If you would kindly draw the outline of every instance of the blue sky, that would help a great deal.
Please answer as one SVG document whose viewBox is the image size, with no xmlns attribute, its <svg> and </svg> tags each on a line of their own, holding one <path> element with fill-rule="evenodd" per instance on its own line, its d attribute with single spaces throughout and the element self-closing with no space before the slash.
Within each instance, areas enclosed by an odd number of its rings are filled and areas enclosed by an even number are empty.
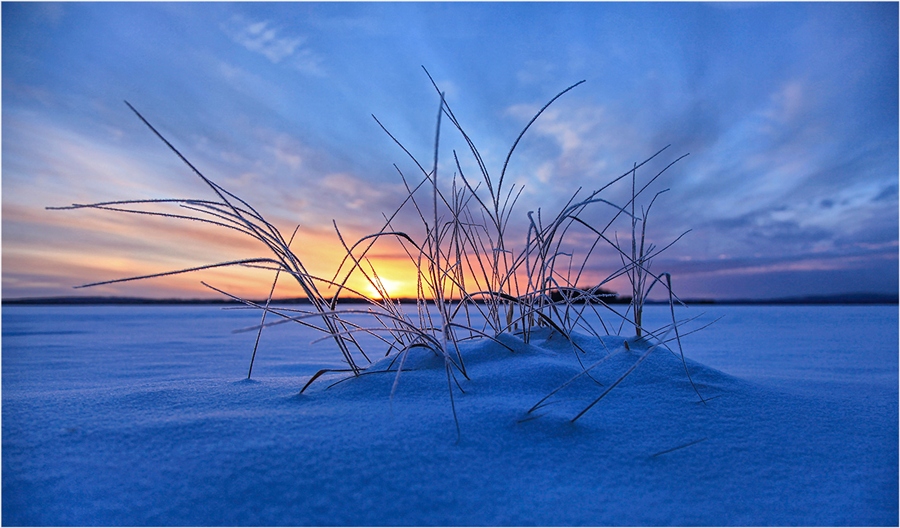
<svg viewBox="0 0 900 528">
<path fill-rule="evenodd" d="M 210 197 L 207 189 L 130 112 L 122 100 L 132 103 L 207 175 L 250 202 L 287 233 L 300 223 L 297 251 L 326 270 L 337 255 L 332 218 L 349 234 L 362 236 L 403 198 L 395 163 L 405 174 L 416 174 L 410 161 L 372 119 L 373 113 L 419 159 L 430 160 L 438 98 L 421 66 L 427 67 L 495 175 L 517 134 L 540 107 L 568 85 L 586 80 L 547 109 L 518 147 L 509 170 L 510 181 L 526 186 L 513 218 L 524 228 L 528 210 L 556 211 L 578 187 L 593 190 L 670 143 L 659 164 L 637 174 L 645 178 L 680 155 L 690 153 L 659 180 L 653 190 L 670 189 L 654 206 L 647 233 L 661 246 L 690 228 L 691 232 L 657 260 L 654 270 L 672 272 L 676 289 L 683 297 L 767 297 L 856 292 L 897 293 L 898 284 L 898 7 L 896 3 L 711 4 L 707 3 L 165 3 L 2 3 L 2 233 L 4 297 L 81 294 L 207 297 L 198 276 L 73 291 L 76 284 L 259 254 L 251 244 L 198 226 L 86 211 L 45 211 L 46 206 L 124 199 Z M 218 286 L 258 298 L 268 293 L 266 284 L 236 272 L 213 274 Z M 464 149 L 457 135 L 445 126 L 441 154 L 450 175 L 451 148 Z M 590 264 L 597 277 L 610 270 L 617 259 L 613 253 Z M 606 198 L 621 203 L 627 189 L 619 185 Z"/>
</svg>

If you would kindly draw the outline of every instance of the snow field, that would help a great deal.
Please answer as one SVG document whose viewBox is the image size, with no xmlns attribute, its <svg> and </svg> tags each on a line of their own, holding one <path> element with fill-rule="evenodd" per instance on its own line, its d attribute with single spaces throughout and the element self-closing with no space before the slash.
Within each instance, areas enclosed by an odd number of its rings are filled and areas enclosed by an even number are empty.
<svg viewBox="0 0 900 528">
<path fill-rule="evenodd" d="M 582 376 L 529 415 L 528 409 L 582 370 L 570 346 L 547 332 L 526 345 L 512 335 L 500 338 L 512 351 L 491 341 L 466 342 L 462 351 L 471 380 L 457 376 L 464 393 L 453 387 L 461 434 L 457 440 L 443 362 L 429 351 L 414 348 L 394 389 L 396 372 L 369 374 L 328 387 L 344 375 L 323 375 L 301 396 L 298 389 L 321 367 L 340 367 L 340 356 L 325 343 L 307 345 L 316 335 L 297 328 L 274 328 L 264 334 L 252 381 L 244 379 L 255 335 L 230 333 L 255 322 L 258 314 L 208 307 L 137 307 L 3 308 L 3 525 L 781 525 L 897 525 L 897 307 L 704 307 L 725 319 L 685 340 L 689 371 L 706 404 L 702 404 L 687 379 L 681 359 L 663 348 L 653 350 L 632 374 L 574 423 L 570 420 L 644 354 L 641 347 L 619 348 L 623 338 L 581 339 L 585 365 L 619 350 L 590 373 L 602 386 Z M 766 348 L 782 342 L 775 354 Z"/>
</svg>

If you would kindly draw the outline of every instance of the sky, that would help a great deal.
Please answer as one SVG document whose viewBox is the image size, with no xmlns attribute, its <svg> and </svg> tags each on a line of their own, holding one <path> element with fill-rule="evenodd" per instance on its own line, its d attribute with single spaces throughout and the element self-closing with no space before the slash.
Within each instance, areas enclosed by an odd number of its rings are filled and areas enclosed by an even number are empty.
<svg viewBox="0 0 900 528">
<path fill-rule="evenodd" d="M 343 254 L 334 223 L 349 243 L 377 229 L 406 197 L 400 173 L 414 183 L 423 179 L 411 158 L 380 127 L 374 115 L 423 166 L 432 163 L 439 98 L 426 69 L 496 179 L 517 136 L 544 104 L 570 85 L 585 81 L 554 102 L 531 126 L 511 158 L 505 181 L 524 188 L 509 221 L 508 245 L 523 246 L 530 210 L 552 218 L 579 187 L 584 196 L 669 146 L 635 174 L 644 183 L 673 161 L 688 153 L 654 182 L 647 193 L 663 191 L 647 218 L 647 237 L 660 247 L 691 231 L 654 261 L 652 270 L 671 272 L 675 292 L 684 298 L 763 298 L 864 292 L 898 294 L 898 4 L 882 3 L 2 3 L 2 294 L 3 298 L 68 295 L 216 297 L 201 281 L 238 295 L 264 299 L 271 285 L 272 272 L 238 268 L 81 289 L 80 284 L 265 255 L 265 248 L 237 234 L 192 222 L 100 211 L 45 209 L 52 206 L 134 199 L 216 197 L 124 104 L 127 100 L 205 175 L 251 204 L 287 236 L 299 225 L 293 249 L 313 273 L 331 275 Z M 386 241 L 370 254 L 388 289 L 401 296 L 414 286 L 400 248 Z M 453 180 L 455 149 L 464 173 L 475 180 L 476 165 L 461 136 L 445 119 L 442 125 L 438 172 L 442 182 Z M 589 261 L 584 280 L 600 281 L 622 263 L 609 246 Z M 613 204 L 627 203 L 631 180 L 624 180 L 601 195 Z M 595 223 L 611 217 L 613 208 L 600 204 L 589 213 Z M 574 233 L 569 252 L 581 251 L 588 237 Z M 299 290 L 280 280 L 279 294 L 293 297 Z M 629 226 L 618 226 L 614 234 L 626 241 Z M 423 232 L 406 209 L 400 217 Z M 611 288 L 627 295 L 627 285 L 617 280 Z"/>
</svg>

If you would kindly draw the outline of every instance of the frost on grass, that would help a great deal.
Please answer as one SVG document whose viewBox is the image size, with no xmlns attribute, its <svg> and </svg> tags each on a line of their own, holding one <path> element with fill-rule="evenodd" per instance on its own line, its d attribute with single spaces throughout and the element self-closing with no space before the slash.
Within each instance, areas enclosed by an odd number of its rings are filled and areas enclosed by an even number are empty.
<svg viewBox="0 0 900 528">
<path fill-rule="evenodd" d="M 335 233 L 344 255 L 337 269 L 328 277 L 314 275 L 290 246 L 295 233 L 286 238 L 257 208 L 204 175 L 130 104 L 126 104 L 212 191 L 209 199 L 135 200 L 78 204 L 57 209 L 94 209 L 188 220 L 238 232 L 261 243 L 267 250 L 263 256 L 90 284 L 85 287 L 235 266 L 259 268 L 271 271 L 274 279 L 265 304 L 241 299 L 204 282 L 207 287 L 256 309 L 262 314 L 256 337 L 270 325 L 292 323 L 315 329 L 341 353 L 346 368 L 321 370 L 302 385 L 301 392 L 316 384 L 348 383 L 367 375 L 391 376 L 390 398 L 394 398 L 406 371 L 439 371 L 442 381 L 435 381 L 431 390 L 446 390 L 458 432 L 456 398 L 477 375 L 485 354 L 511 362 L 529 350 L 562 346 L 572 372 L 536 396 L 533 407 L 521 410 L 524 420 L 535 419 L 574 386 L 587 384 L 589 397 L 571 409 L 567 417 L 573 423 L 593 408 L 656 351 L 669 352 L 681 365 L 673 374 L 685 377 L 699 401 L 704 402 L 682 352 L 683 321 L 676 321 L 674 305 L 681 302 L 673 292 L 671 275 L 652 270 L 652 260 L 678 239 L 660 248 L 645 239 L 648 214 L 664 190 L 646 200 L 651 185 L 683 155 L 644 181 L 638 181 L 639 168 L 666 152 L 664 148 L 591 192 L 575 191 L 559 211 L 549 215 L 540 210 L 520 214 L 515 207 L 524 187 L 506 181 L 508 165 L 522 137 L 548 106 L 580 83 L 565 88 L 538 111 L 514 141 L 498 174 L 493 174 L 433 80 L 439 99 L 432 160 L 420 162 L 376 117 L 376 121 L 418 168 L 415 174 L 398 173 L 407 193 L 394 211 L 384 215 L 380 228 L 356 241 L 347 240 L 334 220 Z M 385 243 L 398 244 L 417 271 L 415 302 L 403 303 L 392 298 L 369 255 L 373 248 Z M 312 307 L 305 309 L 276 308 L 270 304 L 280 275 L 290 276 L 299 285 Z M 662 328 L 645 328 L 642 308 L 654 287 L 663 291 L 669 302 L 671 321 Z M 443 127 L 461 136 L 469 151 L 453 153 L 454 175 L 439 174 L 439 149 Z M 611 251 L 621 266 L 595 284 L 583 286 L 590 262 Z M 632 288 L 628 305 L 612 304 L 607 285 L 624 275 Z M 617 204 L 605 197 L 609 188 L 622 181 L 632 184 L 629 200 Z M 378 296 L 368 295 L 348 285 L 360 276 Z M 525 222 L 525 240 L 512 238 L 510 222 Z M 469 155 L 479 172 L 466 175 L 460 158 Z M 558 368 L 532 374 L 550 380 Z M 347 296 L 365 300 L 365 305 L 345 303 Z M 250 378 L 256 355 L 255 346 L 247 373 Z M 400 221 L 407 217 L 418 218 L 411 226 Z"/>
</svg>

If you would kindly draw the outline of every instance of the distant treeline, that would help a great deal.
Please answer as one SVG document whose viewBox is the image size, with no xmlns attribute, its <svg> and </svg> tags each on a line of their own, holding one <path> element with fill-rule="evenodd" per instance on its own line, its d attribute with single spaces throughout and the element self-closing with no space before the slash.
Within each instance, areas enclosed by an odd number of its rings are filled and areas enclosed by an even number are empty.
<svg viewBox="0 0 900 528">
<path fill-rule="evenodd" d="M 858 293 L 852 294 L 795 297 L 767 299 L 684 299 L 685 304 L 692 305 L 702 304 L 737 305 L 898 305 L 898 295 Z M 229 299 L 182 299 L 178 298 L 160 299 L 133 297 L 60 296 L 58 297 L 42 297 L 3 299 L 2 305 L 236 305 L 242 303 Z M 581 290 L 573 290 L 554 291 L 549 295 L 554 302 L 562 302 L 567 296 L 570 302 L 579 304 L 593 300 L 600 300 L 608 304 L 629 304 L 632 298 L 625 296 L 619 296 L 613 292 L 601 289 L 592 289 L 587 295 Z M 284 299 L 274 299 L 270 302 L 277 305 L 310 304 L 305 298 L 288 298 Z M 340 303 L 365 303 L 364 299 L 354 298 L 341 298 Z M 394 299 L 402 303 L 415 303 L 415 299 Z M 267 302 L 263 300 L 250 300 L 254 303 L 263 305 Z M 648 301 L 649 304 L 663 303 L 668 301 Z"/>
<path fill-rule="evenodd" d="M 848 294 L 805 296 L 764 299 L 741 299 L 713 300 L 697 299 L 685 301 L 686 304 L 769 305 L 898 305 L 898 295 L 862 293 Z"/>
</svg>

